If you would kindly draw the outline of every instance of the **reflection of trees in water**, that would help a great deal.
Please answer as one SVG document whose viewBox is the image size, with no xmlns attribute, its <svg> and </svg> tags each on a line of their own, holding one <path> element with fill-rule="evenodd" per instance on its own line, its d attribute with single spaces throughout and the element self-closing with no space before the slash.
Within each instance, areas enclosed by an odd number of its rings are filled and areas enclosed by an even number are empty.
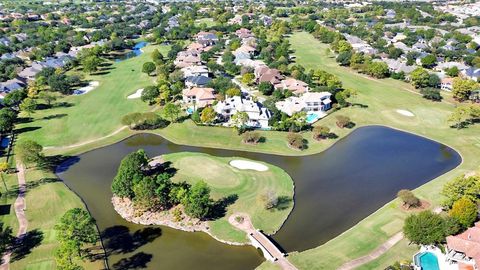
<svg viewBox="0 0 480 270">
<path fill-rule="evenodd" d="M 147 268 L 147 262 L 148 264 L 151 260 L 153 256 L 149 254 L 143 252 L 139 252 L 128 258 L 124 258 L 113 264 L 113 269 L 134 269 Z"/>
<path fill-rule="evenodd" d="M 440 143 L 440 148 L 441 160 L 439 161 L 448 160 L 449 160 L 453 158 L 453 156 L 452 149 L 445 145 L 441 144 Z"/>
<path fill-rule="evenodd" d="M 156 238 L 160 237 L 162 233 L 161 229 L 157 227 L 148 227 L 136 231 L 131 233 L 129 228 L 125 226 L 117 225 L 119 226 L 113 226 L 106 229 L 102 232 L 102 240 L 104 244 L 106 251 L 108 255 L 119 254 L 123 254 L 133 252 L 145 244 L 153 242 Z"/>
<path fill-rule="evenodd" d="M 136 147 L 143 146 L 141 147 L 148 146 L 156 146 L 160 145 L 165 142 L 167 141 L 163 139 L 163 138 L 157 135 L 151 134 L 140 134 L 131 137 L 125 140 L 125 145 L 131 147 Z"/>
</svg>

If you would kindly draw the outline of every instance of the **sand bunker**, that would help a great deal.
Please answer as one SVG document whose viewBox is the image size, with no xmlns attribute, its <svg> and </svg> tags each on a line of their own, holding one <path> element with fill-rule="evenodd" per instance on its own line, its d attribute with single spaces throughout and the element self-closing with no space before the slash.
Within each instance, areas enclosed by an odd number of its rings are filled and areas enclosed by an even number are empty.
<svg viewBox="0 0 480 270">
<path fill-rule="evenodd" d="M 402 115 L 409 117 L 413 117 L 415 116 L 412 112 L 405 110 L 401 109 L 397 109 L 396 112 Z"/>
<path fill-rule="evenodd" d="M 140 89 L 139 89 L 134 93 L 128 96 L 127 99 L 135 99 L 140 98 L 142 93 L 144 89 L 142 88 Z"/>
<path fill-rule="evenodd" d="M 265 171 L 269 170 L 268 169 L 268 167 L 262 164 L 255 162 L 243 160 L 231 160 L 229 164 L 233 167 L 238 168 L 236 169 L 246 170 Z"/>
<path fill-rule="evenodd" d="M 74 95 L 80 95 L 85 94 L 93 90 L 97 87 L 98 87 L 99 83 L 98 81 L 93 81 L 89 83 L 90 84 L 86 86 L 78 89 L 73 92 Z"/>
</svg>

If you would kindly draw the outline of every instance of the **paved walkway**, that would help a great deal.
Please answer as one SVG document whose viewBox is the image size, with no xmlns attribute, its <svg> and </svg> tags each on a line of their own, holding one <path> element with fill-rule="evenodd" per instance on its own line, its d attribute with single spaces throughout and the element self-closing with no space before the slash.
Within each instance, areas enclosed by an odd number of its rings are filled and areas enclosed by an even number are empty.
<svg viewBox="0 0 480 270">
<path fill-rule="evenodd" d="M 403 234 L 404 233 L 400 232 L 393 236 L 380 246 L 372 252 L 369 254 L 346 263 L 339 268 L 337 269 L 340 270 L 347 270 L 354 269 L 364 264 L 374 260 L 378 258 L 392 247 L 401 240 L 403 239 Z"/>
<path fill-rule="evenodd" d="M 282 269 L 287 270 L 297 270 L 297 268 L 287 260 L 274 244 L 270 241 L 260 232 L 255 229 L 248 214 L 242 213 L 237 213 L 229 216 L 229 221 L 232 225 L 245 232 L 249 235 L 253 234 L 254 238 L 261 243 L 261 245 L 269 251 L 273 256 L 278 259 L 273 263 L 279 265 Z M 243 220 L 239 222 L 235 219 L 240 216 Z"/>
<path fill-rule="evenodd" d="M 19 227 L 17 235 L 17 241 L 22 241 L 23 236 L 26 234 L 27 230 L 28 222 L 25 214 L 26 206 L 25 198 L 26 190 L 25 170 L 25 166 L 17 159 L 17 170 L 18 168 L 17 176 L 18 180 L 19 192 L 16 200 L 14 206 L 15 212 L 19 223 Z M 11 256 L 13 252 L 7 252 L 2 258 L 3 263 L 0 267 L 0 270 L 8 270 Z"/>
</svg>

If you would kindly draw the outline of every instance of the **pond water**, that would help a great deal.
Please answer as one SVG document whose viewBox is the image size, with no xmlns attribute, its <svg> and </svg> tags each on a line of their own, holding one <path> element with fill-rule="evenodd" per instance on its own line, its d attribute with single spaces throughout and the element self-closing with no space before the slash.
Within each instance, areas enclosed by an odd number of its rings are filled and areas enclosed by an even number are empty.
<svg viewBox="0 0 480 270">
<path fill-rule="evenodd" d="M 116 62 L 124 61 L 124 60 L 139 56 L 140 55 L 144 52 L 141 49 L 147 46 L 148 44 L 147 42 L 141 41 L 143 42 L 136 43 L 132 50 L 116 58 L 115 61 Z"/>
<path fill-rule="evenodd" d="M 273 238 L 287 251 L 300 251 L 318 246 L 345 231 L 395 197 L 397 191 L 404 188 L 413 189 L 454 168 L 461 162 L 461 157 L 452 149 L 436 142 L 411 134 L 380 126 L 361 127 L 323 153 L 301 157 L 291 157 L 177 145 L 155 135 L 137 135 L 118 143 L 86 153 L 75 159 L 58 175 L 83 198 L 102 232 L 105 245 L 110 252 L 109 263 L 112 269 L 124 269 L 133 265 L 150 269 L 252 269 L 264 260 L 253 247 L 235 247 L 222 244 L 203 233 L 187 233 L 159 226 L 144 226 L 127 223 L 115 212 L 110 202 L 111 194 L 110 185 L 121 159 L 127 154 L 142 147 L 150 156 L 183 151 L 202 152 L 218 156 L 235 156 L 268 162 L 286 170 L 295 181 L 295 208 L 282 228 Z"/>
</svg>

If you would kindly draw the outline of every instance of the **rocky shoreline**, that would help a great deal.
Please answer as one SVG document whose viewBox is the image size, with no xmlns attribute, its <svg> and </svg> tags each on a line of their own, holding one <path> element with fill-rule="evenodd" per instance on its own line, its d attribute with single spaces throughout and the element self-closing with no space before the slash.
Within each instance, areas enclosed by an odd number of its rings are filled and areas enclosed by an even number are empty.
<svg viewBox="0 0 480 270">
<path fill-rule="evenodd" d="M 171 228 L 189 232 L 205 232 L 218 241 L 226 244 L 239 246 L 244 245 L 248 245 L 248 243 L 240 243 L 223 240 L 218 238 L 211 233 L 207 221 L 202 221 L 198 219 L 190 217 L 184 214 L 181 206 L 177 206 L 167 211 L 160 211 L 156 212 L 150 211 L 146 211 L 139 215 L 135 210 L 132 201 L 127 198 L 122 198 L 115 196 L 111 200 L 115 210 L 121 217 L 130 222 L 143 225 L 157 225 L 166 226 Z M 175 221 L 174 210 L 180 208 L 181 210 L 182 221 Z"/>
</svg>

